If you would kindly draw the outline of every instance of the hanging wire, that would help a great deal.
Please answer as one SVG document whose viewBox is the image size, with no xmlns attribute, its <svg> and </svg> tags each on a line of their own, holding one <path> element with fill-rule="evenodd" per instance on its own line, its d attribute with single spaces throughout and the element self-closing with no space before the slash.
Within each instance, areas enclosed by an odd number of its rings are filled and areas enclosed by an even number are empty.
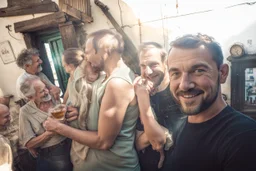
<svg viewBox="0 0 256 171">
<path fill-rule="evenodd" d="M 140 23 L 142 24 L 150 23 L 154 22 L 167 19 L 177 18 L 186 16 L 198 14 L 211 12 L 215 10 L 213 9 L 209 9 L 211 10 L 206 10 L 195 12 L 185 14 L 173 16 L 166 17 L 158 19 L 145 21 L 143 22 Z M 256 4 L 256 1 L 252 2 L 247 2 L 233 5 L 225 7 L 223 8 L 226 9 L 239 6 L 246 5 L 252 5 Z M 128 25 L 131 27 L 137 26 L 139 24 L 130 24 L 132 25 Z M 127 24 L 126 26 L 128 26 Z"/>
<path fill-rule="evenodd" d="M 121 29 L 123 26 L 123 22 L 122 13 L 122 9 L 120 4 L 120 0 L 118 0 L 119 11 L 120 15 L 121 25 Z"/>
<path fill-rule="evenodd" d="M 6 27 L 8 31 L 8 33 L 10 36 L 11 37 L 16 40 L 21 41 L 23 39 L 18 39 L 13 36 L 12 36 L 10 32 L 11 32 L 11 28 L 10 30 L 11 25 L 10 25 L 6 26 Z"/>
</svg>

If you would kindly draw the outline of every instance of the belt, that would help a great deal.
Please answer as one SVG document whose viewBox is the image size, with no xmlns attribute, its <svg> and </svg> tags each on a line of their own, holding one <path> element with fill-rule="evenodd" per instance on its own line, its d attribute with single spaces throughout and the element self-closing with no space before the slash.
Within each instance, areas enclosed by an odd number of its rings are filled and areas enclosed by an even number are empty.
<svg viewBox="0 0 256 171">
<path fill-rule="evenodd" d="M 68 139 L 66 139 L 61 142 L 55 145 L 49 147 L 43 148 L 42 147 L 39 151 L 39 154 L 44 156 L 45 155 L 52 152 L 53 151 L 57 148 L 61 146 L 63 146 L 67 144 L 68 144 L 69 140 L 68 142 Z"/>
</svg>

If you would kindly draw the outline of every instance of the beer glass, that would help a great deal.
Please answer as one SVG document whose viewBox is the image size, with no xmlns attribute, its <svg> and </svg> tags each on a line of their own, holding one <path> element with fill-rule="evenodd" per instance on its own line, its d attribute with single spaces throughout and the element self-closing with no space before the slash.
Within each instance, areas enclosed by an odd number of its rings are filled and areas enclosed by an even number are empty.
<svg viewBox="0 0 256 171">
<path fill-rule="evenodd" d="M 56 119 L 59 120 L 64 120 L 67 109 L 67 107 L 63 104 L 59 104 L 57 105 L 51 109 L 50 110 L 51 115 Z"/>
</svg>

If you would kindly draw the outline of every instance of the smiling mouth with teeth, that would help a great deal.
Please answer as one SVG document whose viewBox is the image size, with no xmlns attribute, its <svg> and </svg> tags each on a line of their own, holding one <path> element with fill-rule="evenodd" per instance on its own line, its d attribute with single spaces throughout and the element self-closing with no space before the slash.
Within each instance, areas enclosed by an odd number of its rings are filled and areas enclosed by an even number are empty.
<svg viewBox="0 0 256 171">
<path fill-rule="evenodd" d="M 204 91 L 198 90 L 191 90 L 188 92 L 180 92 L 176 95 L 183 97 L 184 98 L 192 98 L 197 96 L 204 93 L 202 92 Z"/>
<path fill-rule="evenodd" d="M 192 98 L 196 96 L 197 95 L 184 95 L 181 97 L 188 98 Z"/>
</svg>

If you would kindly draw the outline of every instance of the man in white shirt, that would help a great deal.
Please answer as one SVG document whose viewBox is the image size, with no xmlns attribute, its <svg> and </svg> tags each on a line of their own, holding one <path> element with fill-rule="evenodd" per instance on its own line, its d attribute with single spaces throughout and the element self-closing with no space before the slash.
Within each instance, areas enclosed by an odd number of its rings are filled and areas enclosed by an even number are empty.
<svg viewBox="0 0 256 171">
<path fill-rule="evenodd" d="M 39 51 L 36 49 L 25 49 L 23 50 L 22 50 L 18 57 L 16 62 L 18 66 L 19 67 L 23 69 L 24 69 L 24 73 L 19 76 L 16 83 L 16 88 L 17 94 L 19 98 L 25 98 L 25 96 L 21 93 L 20 88 L 21 83 L 24 82 L 25 79 L 33 75 L 40 77 L 40 78 L 46 85 L 50 92 L 54 97 L 57 101 L 58 100 L 57 98 L 59 97 L 60 89 L 50 82 L 46 75 L 41 72 L 42 70 L 42 65 L 41 67 L 42 61 L 39 56 Z"/>
</svg>

